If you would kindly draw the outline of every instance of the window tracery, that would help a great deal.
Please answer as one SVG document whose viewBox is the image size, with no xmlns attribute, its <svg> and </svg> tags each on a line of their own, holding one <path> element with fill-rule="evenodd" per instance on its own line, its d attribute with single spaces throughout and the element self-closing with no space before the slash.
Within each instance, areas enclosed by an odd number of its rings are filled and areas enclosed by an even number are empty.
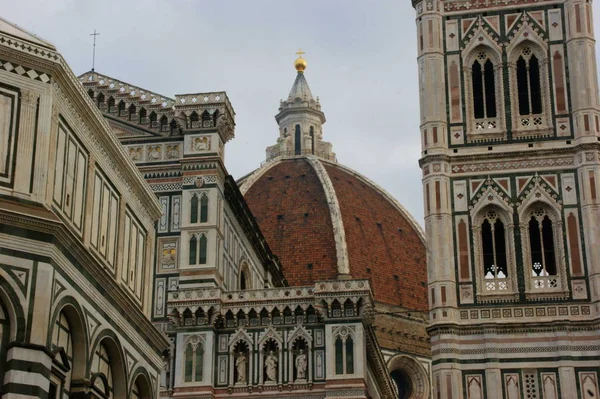
<svg viewBox="0 0 600 399">
<path fill-rule="evenodd" d="M 206 264 L 207 260 L 207 238 L 205 234 L 194 234 L 190 237 L 189 244 L 189 253 L 188 264 L 191 265 L 201 264 Z"/>
<path fill-rule="evenodd" d="M 208 220 L 208 207 L 209 201 L 207 193 L 193 193 L 190 202 L 190 223 L 206 223 Z"/>
<path fill-rule="evenodd" d="M 185 345 L 184 358 L 184 382 L 201 382 L 203 379 L 204 346 L 203 341 L 197 336 L 191 336 Z"/>
<path fill-rule="evenodd" d="M 564 256 L 562 222 L 560 215 L 549 203 L 537 201 L 525 207 L 521 215 L 521 243 L 523 251 L 523 261 L 526 279 L 526 294 L 531 295 L 543 295 L 548 293 L 554 297 L 559 292 L 563 295 L 567 295 L 566 280 L 566 268 Z M 534 194 L 539 194 L 537 189 Z"/>
<path fill-rule="evenodd" d="M 334 333 L 333 337 L 334 341 L 335 363 L 335 374 L 339 375 L 344 374 L 354 374 L 354 359 L 355 355 L 354 350 L 354 338 L 352 330 L 347 327 L 340 327 Z"/>
<path fill-rule="evenodd" d="M 494 140 L 504 137 L 505 127 L 502 104 L 504 103 L 503 92 L 502 62 L 498 53 L 486 45 L 481 45 L 474 48 L 464 59 L 465 102 L 466 104 L 468 139 L 472 142 Z"/>
<path fill-rule="evenodd" d="M 496 118 L 497 114 L 496 103 L 496 88 L 494 74 L 494 65 L 489 56 L 485 51 L 479 51 L 476 58 L 471 66 L 472 70 L 473 106 L 475 119 Z M 486 128 L 482 125 L 477 123 L 476 128 L 480 129 Z M 491 119 L 488 124 L 495 123 Z"/>
<path fill-rule="evenodd" d="M 537 43 L 536 39 L 530 35 L 531 40 L 527 40 L 515 46 L 512 50 L 508 50 L 509 54 L 508 63 L 511 99 L 513 118 L 513 132 L 516 137 L 523 136 L 529 137 L 533 134 L 540 134 L 544 135 L 551 134 L 550 90 L 548 68 L 548 60 L 541 44 Z"/>
<path fill-rule="evenodd" d="M 516 270 L 514 253 L 514 226 L 508 210 L 500 207 L 500 200 L 498 204 L 488 205 L 475 211 L 473 218 L 473 241 L 477 282 L 478 300 L 483 302 L 492 300 L 497 301 L 501 295 L 502 300 L 509 300 L 515 297 L 517 291 L 516 284 Z"/>
</svg>

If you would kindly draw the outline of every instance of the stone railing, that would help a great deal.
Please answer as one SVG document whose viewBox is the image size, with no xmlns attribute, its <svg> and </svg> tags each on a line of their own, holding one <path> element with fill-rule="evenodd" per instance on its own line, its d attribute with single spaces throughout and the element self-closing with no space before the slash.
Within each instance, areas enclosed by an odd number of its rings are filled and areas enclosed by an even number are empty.
<svg viewBox="0 0 600 399">
<path fill-rule="evenodd" d="M 244 290 L 223 292 L 220 288 L 197 288 L 181 289 L 175 292 L 169 292 L 167 296 L 167 303 L 172 307 L 180 306 L 180 304 L 205 301 L 212 302 L 219 302 L 223 305 L 239 305 L 240 303 L 263 302 L 267 301 L 272 302 L 281 302 L 302 300 L 307 302 L 311 302 L 317 297 L 321 298 L 328 297 L 335 299 L 339 296 L 346 296 L 350 295 L 363 296 L 371 296 L 371 288 L 368 280 L 336 280 L 334 281 L 324 281 L 316 282 L 314 286 L 287 287 L 258 289 L 254 290 Z"/>
</svg>

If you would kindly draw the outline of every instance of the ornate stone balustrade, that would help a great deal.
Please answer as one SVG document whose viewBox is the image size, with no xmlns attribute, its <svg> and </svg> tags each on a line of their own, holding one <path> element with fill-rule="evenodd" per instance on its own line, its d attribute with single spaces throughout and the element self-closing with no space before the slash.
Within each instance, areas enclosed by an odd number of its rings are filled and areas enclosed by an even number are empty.
<svg viewBox="0 0 600 399">
<path fill-rule="evenodd" d="M 364 305 L 372 306 L 372 293 L 368 280 L 316 281 L 315 286 L 289 287 L 224 292 L 219 288 L 207 288 L 185 289 L 167 293 L 167 309 L 169 313 L 175 310 L 180 313 L 187 309 L 195 313 L 199 308 L 208 311 L 211 307 L 217 313 L 225 313 L 229 310 L 236 311 L 240 309 L 247 311 L 251 309 L 259 310 L 263 307 L 271 309 L 277 307 L 281 309 L 287 306 L 294 309 L 297 305 L 305 308 L 311 305 L 317 308 L 330 307 L 337 299 L 341 306 L 347 300 L 351 300 L 354 304 L 353 310 L 360 299 Z M 357 312 L 347 309 L 338 315 L 354 316 Z"/>
</svg>

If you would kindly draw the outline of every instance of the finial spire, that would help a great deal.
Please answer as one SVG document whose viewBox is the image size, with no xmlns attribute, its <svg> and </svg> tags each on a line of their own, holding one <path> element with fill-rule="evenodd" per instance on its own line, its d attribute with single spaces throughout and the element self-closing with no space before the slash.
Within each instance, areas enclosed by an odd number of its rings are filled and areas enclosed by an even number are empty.
<svg viewBox="0 0 600 399">
<path fill-rule="evenodd" d="M 306 60 L 302 57 L 305 53 L 302 49 L 298 49 L 300 50 L 294 54 L 298 54 L 298 58 L 295 60 L 294 65 L 297 71 L 300 72 L 304 72 L 307 66 Z"/>
</svg>

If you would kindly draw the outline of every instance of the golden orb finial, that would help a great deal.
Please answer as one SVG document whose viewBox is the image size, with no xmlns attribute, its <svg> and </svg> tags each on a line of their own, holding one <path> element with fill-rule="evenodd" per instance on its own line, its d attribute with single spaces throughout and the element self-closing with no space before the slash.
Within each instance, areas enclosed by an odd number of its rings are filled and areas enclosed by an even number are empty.
<svg viewBox="0 0 600 399">
<path fill-rule="evenodd" d="M 306 60 L 301 56 L 306 53 L 301 50 L 303 49 L 298 49 L 300 50 L 294 54 L 298 54 L 298 58 L 295 60 L 294 65 L 297 71 L 300 72 L 304 72 L 307 66 Z"/>
</svg>

